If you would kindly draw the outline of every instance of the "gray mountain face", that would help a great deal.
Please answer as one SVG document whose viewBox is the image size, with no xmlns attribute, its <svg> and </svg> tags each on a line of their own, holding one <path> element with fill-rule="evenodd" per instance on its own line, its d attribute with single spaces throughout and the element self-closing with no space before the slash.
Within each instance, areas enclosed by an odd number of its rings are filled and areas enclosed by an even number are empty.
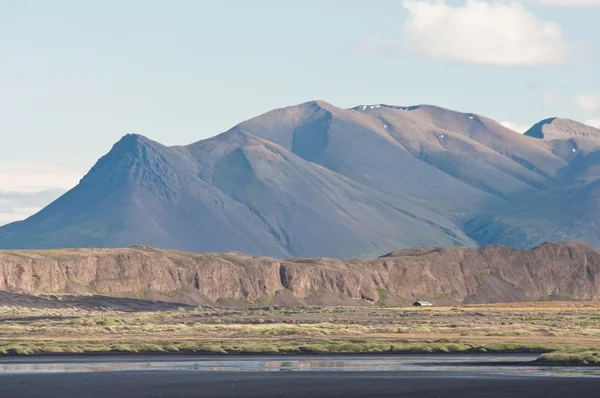
<svg viewBox="0 0 600 398">
<path fill-rule="evenodd" d="M 534 137 L 539 137 L 542 144 L 546 144 L 551 152 L 565 161 L 565 166 L 559 169 L 552 186 L 529 197 L 524 197 L 512 205 L 497 214 L 490 213 L 468 226 L 468 233 L 482 245 L 489 244 L 503 244 L 516 247 L 531 247 L 549 241 L 561 241 L 573 240 L 584 241 L 593 246 L 600 247 L 600 130 L 573 121 L 555 118 L 542 121 L 533 127 L 525 134 Z"/>
<path fill-rule="evenodd" d="M 192 251 L 242 251 L 250 254 L 283 257 L 291 256 L 366 257 L 415 246 L 475 246 L 497 242 L 517 247 L 530 247 L 549 240 L 582 240 L 597 246 L 600 242 L 597 181 L 600 170 L 600 131 L 571 121 L 553 118 L 536 125 L 525 135 L 520 135 L 483 116 L 456 112 L 432 106 L 400 107 L 380 105 L 341 109 L 323 102 L 313 102 L 276 110 L 240 124 L 221 135 L 183 147 L 166 147 L 136 134 L 126 136 L 89 171 L 80 184 L 30 219 L 0 228 L 0 248 L 111 247 L 141 245 Z"/>
</svg>

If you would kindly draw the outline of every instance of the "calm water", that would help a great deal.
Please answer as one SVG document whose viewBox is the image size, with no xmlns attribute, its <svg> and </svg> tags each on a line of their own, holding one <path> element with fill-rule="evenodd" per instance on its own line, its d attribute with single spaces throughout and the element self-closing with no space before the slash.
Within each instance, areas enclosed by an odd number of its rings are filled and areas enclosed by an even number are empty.
<svg viewBox="0 0 600 398">
<path fill-rule="evenodd" d="M 95 372 L 161 371 L 202 372 L 304 372 L 308 371 L 329 372 L 412 372 L 420 372 L 425 376 L 429 376 L 451 372 L 456 377 L 470 377 L 479 375 L 505 377 L 539 377 L 543 376 L 578 377 L 600 377 L 600 368 L 580 367 L 555 367 L 524 365 L 516 364 L 535 360 L 537 355 L 476 355 L 422 356 L 392 356 L 370 357 L 343 356 L 327 357 L 323 356 L 265 357 L 81 357 L 74 358 L 54 357 L 30 358 L 8 358 L 0 360 L 0 374 L 71 373 Z"/>
</svg>

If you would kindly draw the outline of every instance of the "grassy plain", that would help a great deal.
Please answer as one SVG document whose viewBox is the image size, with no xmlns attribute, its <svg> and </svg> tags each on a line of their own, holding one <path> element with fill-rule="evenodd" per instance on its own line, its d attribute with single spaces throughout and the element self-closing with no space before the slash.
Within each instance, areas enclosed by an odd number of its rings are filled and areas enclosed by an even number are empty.
<svg viewBox="0 0 600 398">
<path fill-rule="evenodd" d="M 556 302 L 498 305 L 419 308 L 323 308 L 313 307 L 291 308 L 200 308 L 155 312 L 122 312 L 109 309 L 95 310 L 76 308 L 36 309 L 20 307 L 0 307 L 0 355 L 78 354 L 87 353 L 161 353 L 256 354 L 419 353 L 480 352 L 534 352 L 542 354 L 539 360 L 556 363 L 585 364 L 600 364 L 600 303 Z"/>
</svg>

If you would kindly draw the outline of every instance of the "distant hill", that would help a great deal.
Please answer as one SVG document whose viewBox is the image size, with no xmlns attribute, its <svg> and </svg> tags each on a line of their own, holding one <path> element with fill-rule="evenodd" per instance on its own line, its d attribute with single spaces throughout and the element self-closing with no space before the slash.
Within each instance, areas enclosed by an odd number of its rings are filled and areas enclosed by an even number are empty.
<svg viewBox="0 0 600 398">
<path fill-rule="evenodd" d="M 557 118 L 552 118 L 541 121 L 535 125 L 525 133 L 526 136 L 530 136 L 536 138 L 548 140 L 567 139 L 577 137 L 600 138 L 600 130 L 595 128 L 572 120 Z"/>
<path fill-rule="evenodd" d="M 276 257 L 373 257 L 396 249 L 426 246 L 477 246 L 496 243 L 529 249 L 547 241 L 581 240 L 600 247 L 597 179 L 600 174 L 600 130 L 562 119 L 550 119 L 540 123 L 522 136 L 483 116 L 424 105 L 407 107 L 368 104 L 345 110 L 319 100 L 272 111 L 242 123 L 220 135 L 182 147 L 167 147 L 139 135 L 125 135 L 89 172 L 76 187 L 29 219 L 0 227 L 0 249 L 38 249 L 68 247 L 116 247 L 143 245 L 179 250 L 219 252 L 232 250 Z"/>
<path fill-rule="evenodd" d="M 600 253 L 581 243 L 545 244 L 531 251 L 525 251 L 496 246 L 481 249 L 453 248 L 412 249 L 393 252 L 380 258 L 343 261 L 325 258 L 280 260 L 263 257 L 253 257 L 239 253 L 203 254 L 161 250 L 145 247 L 118 249 L 79 249 L 40 251 L 0 251 L 0 291 L 45 294 L 67 293 L 78 295 L 100 294 L 122 298 L 141 298 L 160 301 L 215 305 L 285 305 L 368 305 L 372 304 L 405 305 L 417 300 L 428 300 L 436 304 L 516 302 L 547 300 L 600 300 Z"/>
</svg>

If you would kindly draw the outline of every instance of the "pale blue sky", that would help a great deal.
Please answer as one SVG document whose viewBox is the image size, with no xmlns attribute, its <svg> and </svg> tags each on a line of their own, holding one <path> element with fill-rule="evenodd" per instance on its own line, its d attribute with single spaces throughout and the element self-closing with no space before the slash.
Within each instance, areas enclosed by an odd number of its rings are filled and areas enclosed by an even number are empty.
<svg viewBox="0 0 600 398">
<path fill-rule="evenodd" d="M 524 126 L 555 115 L 591 122 L 600 118 L 600 9 L 598 0 L 458 1 L 437 2 L 389 0 L 309 0 L 129 1 L 0 0 L 0 222 L 21 217 L 38 206 L 21 206 L 1 194 L 9 191 L 33 193 L 47 189 L 66 189 L 125 133 L 136 132 L 166 144 L 186 144 L 220 133 L 239 122 L 278 107 L 319 99 L 344 108 L 369 102 L 405 105 L 428 103 L 483 115 Z M 578 6 L 564 7 L 553 5 L 560 2 Z"/>
</svg>

